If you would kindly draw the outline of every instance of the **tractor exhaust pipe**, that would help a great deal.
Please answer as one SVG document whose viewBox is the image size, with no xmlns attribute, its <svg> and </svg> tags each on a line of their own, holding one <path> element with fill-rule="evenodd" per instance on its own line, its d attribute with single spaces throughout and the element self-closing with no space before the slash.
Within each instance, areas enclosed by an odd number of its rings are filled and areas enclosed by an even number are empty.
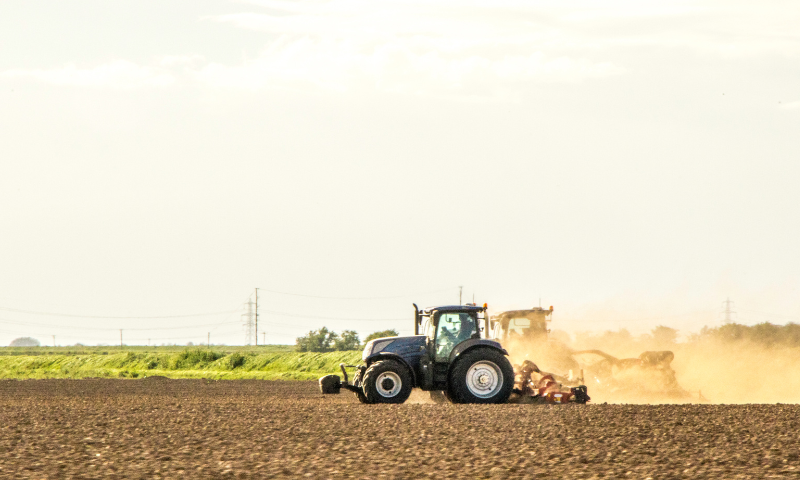
<svg viewBox="0 0 800 480">
<path fill-rule="evenodd" d="M 488 339 L 491 338 L 490 331 L 490 318 L 488 312 L 488 306 L 485 302 L 483 306 L 484 320 L 485 325 L 484 332 L 484 338 Z"/>
<path fill-rule="evenodd" d="M 413 305 L 415 310 L 414 325 L 414 335 L 419 335 L 419 327 L 420 321 L 419 310 L 418 306 L 414 303 Z"/>
</svg>

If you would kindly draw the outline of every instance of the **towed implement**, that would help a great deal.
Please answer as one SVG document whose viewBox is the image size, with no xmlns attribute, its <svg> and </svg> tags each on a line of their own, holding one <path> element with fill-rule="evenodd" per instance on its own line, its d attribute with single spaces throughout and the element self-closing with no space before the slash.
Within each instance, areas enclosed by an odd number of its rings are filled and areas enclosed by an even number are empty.
<svg viewBox="0 0 800 480">
<path fill-rule="evenodd" d="M 524 397 L 547 403 L 585 403 L 588 399 L 586 388 L 557 391 L 555 384 L 539 387 L 519 379 L 507 357 L 508 353 L 497 340 L 489 338 L 490 324 L 486 306 L 466 305 L 433 307 L 421 310 L 414 304 L 414 336 L 378 338 L 367 343 L 362 354 L 363 364 L 356 366 L 341 365 L 342 376 L 330 375 L 318 379 L 322 394 L 338 394 L 343 389 L 351 391 L 363 403 L 403 403 L 408 399 L 414 387 L 429 392 L 433 401 L 449 401 L 453 403 L 506 403 L 514 393 L 516 398 Z M 355 369 L 351 383 L 347 372 L 348 368 Z"/>
<path fill-rule="evenodd" d="M 549 309 L 536 308 L 503 312 L 491 318 L 491 336 L 509 350 L 514 358 L 522 358 L 533 355 L 541 368 L 557 374 L 540 371 L 538 366 L 525 366 L 526 360 L 520 366 L 515 366 L 518 376 L 522 374 L 524 383 L 535 373 L 539 378 L 530 381 L 539 381 L 548 375 L 556 381 L 566 384 L 582 384 L 588 381 L 602 392 L 614 395 L 644 394 L 675 398 L 684 398 L 689 394 L 680 387 L 671 365 L 674 355 L 672 351 L 646 351 L 637 358 L 619 359 L 600 350 L 587 350 L 575 351 L 562 342 L 550 338 L 547 326 L 553 311 L 552 305 Z"/>
<path fill-rule="evenodd" d="M 563 379 L 554 374 L 542 372 L 536 364 L 529 360 L 525 360 L 521 365 L 515 365 L 515 387 L 514 392 L 519 395 L 515 400 L 519 403 L 537 403 L 562 404 L 572 402 L 582 404 L 587 403 L 590 399 L 585 385 L 578 385 L 574 387 L 563 388 Z"/>
</svg>

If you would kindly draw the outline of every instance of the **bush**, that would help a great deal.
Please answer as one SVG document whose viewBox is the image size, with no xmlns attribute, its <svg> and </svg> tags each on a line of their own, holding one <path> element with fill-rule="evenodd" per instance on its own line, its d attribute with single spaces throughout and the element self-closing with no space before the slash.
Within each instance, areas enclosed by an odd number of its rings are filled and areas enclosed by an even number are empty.
<svg viewBox="0 0 800 480">
<path fill-rule="evenodd" d="M 711 338 L 731 342 L 746 340 L 766 346 L 770 346 L 779 345 L 791 347 L 796 347 L 800 346 L 800 325 L 791 322 L 785 325 L 777 325 L 766 322 L 752 326 L 742 325 L 734 323 L 726 324 L 719 327 L 713 328 L 704 327 L 696 339 Z"/>
<path fill-rule="evenodd" d="M 38 340 L 30 337 L 22 337 L 12 340 L 9 346 L 14 347 L 38 347 L 41 345 Z"/>
<path fill-rule="evenodd" d="M 243 366 L 246 360 L 245 356 L 237 352 L 230 355 L 227 359 L 228 364 L 229 368 L 234 369 Z"/>
<path fill-rule="evenodd" d="M 296 349 L 300 352 L 328 352 L 333 350 L 333 342 L 339 337 L 336 333 L 328 330 L 325 326 L 320 329 L 315 331 L 310 331 L 307 335 L 296 339 Z"/>
<path fill-rule="evenodd" d="M 334 350 L 339 351 L 344 351 L 359 350 L 361 345 L 357 332 L 350 330 L 344 330 L 341 335 L 334 339 L 333 346 Z"/>
<path fill-rule="evenodd" d="M 307 335 L 296 338 L 296 350 L 300 352 L 320 352 L 343 351 L 350 351 L 360 349 L 361 345 L 358 333 L 352 330 L 346 330 L 340 335 L 339 335 L 323 326 L 320 330 L 310 331 Z"/>
<path fill-rule="evenodd" d="M 378 338 L 398 336 L 399 334 L 395 329 L 391 329 L 389 330 L 379 331 L 371 334 L 365 339 L 365 343 Z"/>
<path fill-rule="evenodd" d="M 663 325 L 659 325 L 652 330 L 652 336 L 654 341 L 658 344 L 666 347 L 677 342 L 678 330 Z"/>
<path fill-rule="evenodd" d="M 200 364 L 205 364 L 213 362 L 223 357 L 225 355 L 208 350 L 198 349 L 193 350 L 186 350 L 179 353 L 173 360 L 171 367 L 174 369 L 185 369 Z"/>
</svg>

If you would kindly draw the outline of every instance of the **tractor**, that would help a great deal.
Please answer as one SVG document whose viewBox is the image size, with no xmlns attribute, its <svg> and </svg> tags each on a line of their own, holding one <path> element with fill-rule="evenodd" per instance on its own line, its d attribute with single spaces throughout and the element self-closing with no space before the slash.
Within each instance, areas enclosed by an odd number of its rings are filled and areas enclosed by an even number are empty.
<svg viewBox="0 0 800 480">
<path fill-rule="evenodd" d="M 341 388 L 352 391 L 362 403 L 403 403 L 408 399 L 414 386 L 426 391 L 444 391 L 447 399 L 455 403 L 503 403 L 507 401 L 514 386 L 514 373 L 506 352 L 497 341 L 480 337 L 480 321 L 487 327 L 489 319 L 486 306 L 466 305 L 436 307 L 420 310 L 415 303 L 414 336 L 381 338 L 372 340 L 366 344 L 362 355 L 363 365 L 355 366 L 341 365 L 344 381 L 337 375 L 328 375 L 318 380 L 323 394 L 339 393 Z M 354 380 L 349 384 L 346 368 L 355 368 Z"/>
<path fill-rule="evenodd" d="M 515 386 L 515 373 L 505 350 L 497 340 L 481 337 L 482 330 L 487 336 L 490 329 L 487 305 L 479 306 L 474 304 L 432 307 L 422 310 L 414 304 L 414 336 L 376 338 L 366 344 L 362 355 L 363 365 L 340 365 L 343 376 L 329 375 L 319 379 L 322 394 L 338 394 L 342 388 L 353 392 L 361 403 L 405 403 L 414 387 L 430 392 L 433 400 L 445 400 L 455 403 L 506 403 L 513 392 L 522 393 Z M 551 398 L 549 403 L 588 400 L 584 386 L 581 392 Z M 356 369 L 351 384 L 348 380 L 347 368 Z M 534 397 L 538 391 L 530 391 L 530 395 Z"/>
</svg>

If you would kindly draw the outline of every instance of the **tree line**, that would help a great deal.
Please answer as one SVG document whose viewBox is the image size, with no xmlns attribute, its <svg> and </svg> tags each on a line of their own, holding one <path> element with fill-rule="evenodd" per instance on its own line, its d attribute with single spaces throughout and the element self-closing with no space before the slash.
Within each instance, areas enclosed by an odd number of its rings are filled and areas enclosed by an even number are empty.
<svg viewBox="0 0 800 480">
<path fill-rule="evenodd" d="M 307 335 L 296 338 L 296 350 L 300 352 L 320 352 L 359 350 L 364 347 L 359 338 L 358 333 L 352 330 L 345 330 L 340 334 L 327 329 L 326 327 L 319 328 L 321 329 L 309 331 Z M 398 332 L 393 329 L 374 332 L 366 337 L 364 344 L 376 338 L 398 336 Z"/>
<path fill-rule="evenodd" d="M 800 347 L 800 325 L 792 322 L 785 325 L 778 325 L 766 322 L 753 325 L 745 325 L 734 323 L 725 324 L 717 327 L 703 327 L 699 333 L 689 334 L 684 342 L 688 344 L 714 341 L 726 343 L 747 342 L 755 343 L 768 347 Z M 677 342 L 678 330 L 664 326 L 656 326 L 650 333 L 635 337 L 626 328 L 599 333 L 585 332 L 578 333 L 575 337 L 575 343 L 580 345 L 637 344 L 647 348 L 667 348 Z"/>
<path fill-rule="evenodd" d="M 777 325 L 765 322 L 751 326 L 732 323 L 713 328 L 704 327 L 698 335 L 693 335 L 691 340 L 702 340 L 707 338 L 729 342 L 748 341 L 768 346 L 800 347 L 800 325 L 791 322 L 785 325 Z"/>
</svg>

